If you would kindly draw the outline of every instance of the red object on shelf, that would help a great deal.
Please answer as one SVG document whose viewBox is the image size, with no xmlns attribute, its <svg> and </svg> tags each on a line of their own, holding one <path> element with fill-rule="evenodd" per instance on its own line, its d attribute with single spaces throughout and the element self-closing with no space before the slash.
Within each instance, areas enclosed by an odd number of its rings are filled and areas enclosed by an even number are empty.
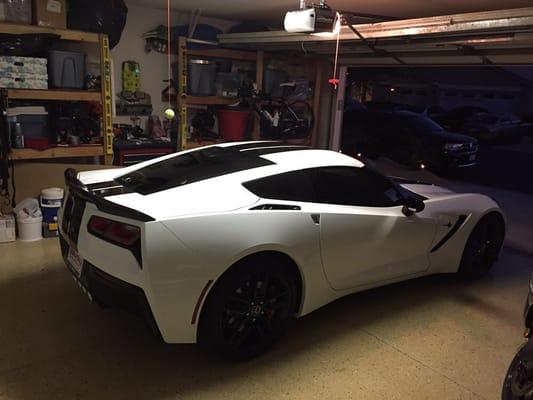
<svg viewBox="0 0 533 400">
<path fill-rule="evenodd" d="M 220 136 L 225 140 L 232 141 L 237 141 L 244 140 L 246 136 L 250 114 L 249 111 L 223 109 L 218 111 L 218 127 Z"/>
<path fill-rule="evenodd" d="M 27 148 L 38 150 L 45 150 L 49 148 L 50 146 L 49 139 L 46 137 L 35 138 L 25 137 L 24 143 L 24 147 Z"/>
</svg>

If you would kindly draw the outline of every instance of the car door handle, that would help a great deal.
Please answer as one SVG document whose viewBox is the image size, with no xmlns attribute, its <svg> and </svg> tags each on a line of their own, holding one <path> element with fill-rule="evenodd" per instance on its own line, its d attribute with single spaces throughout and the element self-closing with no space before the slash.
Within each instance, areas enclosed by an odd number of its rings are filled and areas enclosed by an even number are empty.
<svg viewBox="0 0 533 400">
<path fill-rule="evenodd" d="M 316 225 L 320 224 L 320 214 L 310 214 L 311 218 Z"/>
</svg>

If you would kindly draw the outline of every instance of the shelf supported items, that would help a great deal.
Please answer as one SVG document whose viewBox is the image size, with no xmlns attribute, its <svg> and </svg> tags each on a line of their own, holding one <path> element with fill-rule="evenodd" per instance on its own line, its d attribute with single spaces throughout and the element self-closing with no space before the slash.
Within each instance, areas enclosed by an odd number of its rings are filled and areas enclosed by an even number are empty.
<svg viewBox="0 0 533 400">
<path fill-rule="evenodd" d="M 101 75 L 101 79 L 102 109 L 103 137 L 105 153 L 105 163 L 110 166 L 113 162 L 113 133 L 112 110 L 112 105 L 111 76 L 111 65 L 109 43 L 108 35 L 103 34 L 99 34 L 100 44 L 100 53 Z"/>
<path fill-rule="evenodd" d="M 179 111 L 179 132 L 180 150 L 183 150 L 187 149 L 187 142 L 189 134 L 188 127 L 188 116 L 187 103 L 186 105 L 188 63 L 187 56 L 187 39 L 181 36 L 178 41 L 178 50 L 179 54 L 178 61 L 178 83 L 177 104 Z"/>
</svg>

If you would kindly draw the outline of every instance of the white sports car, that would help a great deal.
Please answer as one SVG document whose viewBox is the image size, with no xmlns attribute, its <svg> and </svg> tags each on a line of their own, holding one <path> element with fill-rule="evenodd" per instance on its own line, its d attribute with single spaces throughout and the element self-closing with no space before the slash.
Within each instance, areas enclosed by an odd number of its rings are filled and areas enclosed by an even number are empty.
<svg viewBox="0 0 533 400">
<path fill-rule="evenodd" d="M 436 186 L 387 178 L 357 159 L 335 152 L 269 142 L 247 142 L 222 144 L 176 153 L 129 167 L 77 173 L 70 168 L 65 174 L 68 189 L 60 218 L 60 236 L 62 254 L 75 279 L 89 297 L 101 305 L 117 305 L 141 312 L 156 333 L 167 343 L 204 343 L 231 357 L 247 358 L 266 350 L 288 327 L 292 321 L 342 296 L 374 287 L 430 274 L 456 272 L 473 279 L 484 275 L 497 259 L 504 239 L 505 224 L 502 212 L 495 200 L 481 194 L 461 194 Z"/>
</svg>

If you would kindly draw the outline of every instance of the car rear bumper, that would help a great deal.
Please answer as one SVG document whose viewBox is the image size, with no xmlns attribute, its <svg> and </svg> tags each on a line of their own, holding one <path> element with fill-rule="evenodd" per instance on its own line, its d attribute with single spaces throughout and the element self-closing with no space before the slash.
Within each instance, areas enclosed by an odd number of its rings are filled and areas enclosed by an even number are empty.
<svg viewBox="0 0 533 400">
<path fill-rule="evenodd" d="M 83 264 L 81 275 L 78 277 L 76 273 L 72 268 L 68 260 L 69 243 L 60 232 L 59 236 L 60 240 L 61 252 L 65 263 L 76 281 L 91 300 L 103 307 L 115 307 L 133 313 L 142 317 L 155 337 L 161 338 L 161 334 L 158 327 L 144 291 L 139 287 L 112 276 L 103 271 L 85 260 Z"/>
</svg>

